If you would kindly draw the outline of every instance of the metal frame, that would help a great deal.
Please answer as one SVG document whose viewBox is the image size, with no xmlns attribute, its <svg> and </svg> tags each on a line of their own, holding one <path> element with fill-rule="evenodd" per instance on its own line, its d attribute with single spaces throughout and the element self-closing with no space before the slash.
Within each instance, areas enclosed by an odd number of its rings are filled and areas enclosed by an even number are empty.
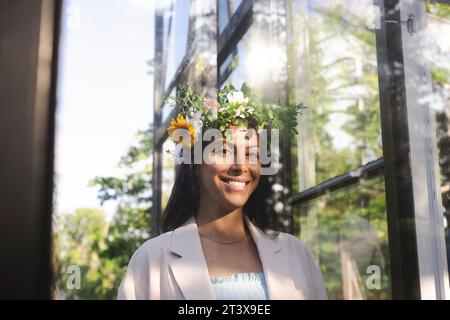
<svg viewBox="0 0 450 320">
<path fill-rule="evenodd" d="M 162 173 L 161 169 L 162 165 L 162 144 L 159 144 L 157 132 L 161 125 L 161 109 L 163 101 L 164 83 L 163 70 L 163 53 L 164 21 L 163 15 L 161 11 L 157 10 L 155 12 L 155 27 L 154 66 L 155 70 L 154 75 L 154 123 L 155 133 L 153 137 L 152 187 L 151 228 L 151 236 L 157 236 L 160 232 L 160 217 L 161 197 L 161 193 Z"/>
<path fill-rule="evenodd" d="M 223 31 L 218 37 L 217 45 L 218 59 L 217 63 L 218 67 L 221 65 L 236 46 L 238 42 L 243 36 L 246 32 L 248 28 L 251 24 L 253 20 L 253 0 L 246 0 L 241 2 L 241 3 L 231 18 L 228 24 Z"/>
<path fill-rule="evenodd" d="M 427 191 L 419 187 L 426 184 L 426 177 L 434 176 L 431 171 L 420 178 L 421 169 L 414 164 L 417 157 L 429 157 L 420 146 L 424 141 L 420 137 L 422 128 L 416 126 L 423 124 L 423 118 L 416 122 L 419 109 L 415 108 L 413 99 L 409 100 L 413 91 L 418 89 L 411 86 L 411 78 L 417 75 L 410 68 L 415 58 L 411 56 L 410 48 L 411 41 L 415 41 L 417 47 L 417 39 L 407 39 L 412 36 L 407 31 L 405 13 L 409 10 L 407 0 L 378 0 L 374 3 L 380 8 L 381 28 L 376 30 L 377 51 L 382 129 L 383 150 L 385 165 L 385 181 L 388 218 L 388 227 L 391 267 L 392 295 L 394 299 L 409 299 L 434 298 L 441 299 L 446 297 L 438 287 L 443 286 L 448 286 L 448 278 L 446 283 L 441 282 L 436 288 L 436 295 L 430 295 L 424 281 L 429 281 L 429 274 L 425 275 L 421 265 L 429 263 L 436 266 L 435 261 L 426 262 L 424 251 L 420 249 L 426 241 L 427 250 L 442 250 L 442 248 L 433 246 L 429 239 L 424 238 L 423 220 L 419 218 L 420 197 L 426 196 Z M 444 231 L 439 229 L 439 225 L 433 225 L 433 232 L 439 233 Z M 442 265 L 437 265 L 438 269 L 442 270 Z M 436 215 L 432 210 L 429 215 Z M 432 222 L 438 222 L 433 217 Z"/>
<path fill-rule="evenodd" d="M 358 183 L 361 178 L 369 179 L 383 174 L 383 157 L 374 161 L 368 163 L 356 169 L 333 178 L 325 181 L 317 185 L 313 186 L 293 195 L 292 200 L 293 205 L 298 205 L 316 198 L 320 197 L 328 192 L 332 192 L 349 186 Z"/>
<path fill-rule="evenodd" d="M 431 68 L 423 53 L 426 45 L 423 38 L 426 27 L 425 5 L 422 1 L 400 0 L 400 25 L 402 39 L 405 82 L 406 107 L 410 149 L 410 161 L 416 230 L 418 261 L 421 295 L 421 299 L 450 299 L 450 293 L 443 220 L 444 209 L 441 202 L 439 168 L 437 157 L 437 144 L 435 122 L 436 117 L 434 111 L 424 97 L 432 94 L 431 81 Z"/>
<path fill-rule="evenodd" d="M 182 78 L 187 70 L 189 66 L 189 62 L 193 54 L 190 54 L 185 56 L 185 57 L 178 68 L 174 78 L 172 80 L 167 89 L 163 94 L 163 97 L 160 99 L 159 106 L 161 113 L 163 108 L 165 103 L 170 96 L 172 91 L 180 81 L 180 78 Z M 169 117 L 163 123 L 162 112 L 159 119 L 160 123 L 155 131 L 155 143 L 159 144 L 163 144 L 167 137 L 167 132 L 165 129 L 169 125 L 170 119 L 178 113 L 178 108 L 175 107 L 171 112 Z"/>
<path fill-rule="evenodd" d="M 155 128 L 155 142 L 162 145 L 162 144 L 167 137 L 165 128 L 167 127 L 168 123 L 162 123 L 162 108 L 173 90 L 180 81 L 180 80 L 186 72 L 189 66 L 189 64 L 195 51 L 195 46 L 191 48 L 188 47 L 186 53 L 176 71 L 174 76 L 166 89 L 165 88 L 165 74 L 167 66 L 163 65 L 163 60 L 164 50 L 163 45 L 164 29 L 164 19 L 161 13 L 156 12 L 155 16 L 162 20 L 157 23 L 160 29 L 156 30 L 156 21 L 155 24 L 155 40 L 159 34 L 162 41 L 157 49 L 155 45 L 155 59 L 154 63 L 158 68 L 160 74 L 158 79 L 155 78 L 155 86 L 157 81 L 160 87 L 159 90 L 161 95 L 157 101 L 155 101 L 155 116 L 156 114 L 156 102 L 159 104 L 157 105 L 158 111 L 158 121 L 161 122 Z M 176 114 L 175 109 L 170 115 Z M 157 61 L 157 54 L 160 55 Z M 170 38 L 170 30 L 168 35 Z M 191 24 L 190 20 L 189 24 Z M 155 76 L 156 78 L 156 71 Z"/>
<path fill-rule="evenodd" d="M 246 1 L 243 1 L 234 13 L 225 29 L 223 31 L 218 37 L 218 52 L 217 75 L 217 88 L 220 88 L 235 69 L 230 65 L 225 69 L 223 74 L 221 74 L 220 69 L 222 65 L 230 55 L 234 58 L 238 54 L 237 49 L 237 45 L 238 43 L 246 33 L 253 22 L 253 0 Z"/>
</svg>

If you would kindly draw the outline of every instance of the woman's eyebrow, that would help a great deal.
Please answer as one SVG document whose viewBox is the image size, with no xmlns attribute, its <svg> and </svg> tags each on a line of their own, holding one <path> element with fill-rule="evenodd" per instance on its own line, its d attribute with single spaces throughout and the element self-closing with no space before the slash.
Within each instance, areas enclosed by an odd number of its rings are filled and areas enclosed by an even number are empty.
<svg viewBox="0 0 450 320">
<path fill-rule="evenodd" d="M 227 147 L 234 148 L 237 146 L 234 143 L 230 142 L 228 142 L 224 141 L 223 143 L 223 147 Z M 247 149 L 254 148 L 259 148 L 259 146 L 257 145 L 252 145 L 244 147 Z"/>
</svg>

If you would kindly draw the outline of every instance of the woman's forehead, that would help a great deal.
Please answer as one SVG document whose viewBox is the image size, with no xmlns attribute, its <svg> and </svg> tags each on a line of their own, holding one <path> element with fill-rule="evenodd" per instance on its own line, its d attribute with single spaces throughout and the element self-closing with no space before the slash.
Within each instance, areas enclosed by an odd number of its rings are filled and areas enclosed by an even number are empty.
<svg viewBox="0 0 450 320">
<path fill-rule="evenodd" d="M 231 147 L 238 146 L 244 146 L 244 144 L 246 148 L 258 147 L 259 143 L 258 135 L 255 129 L 243 127 L 239 127 L 235 128 L 231 128 L 227 130 L 229 130 L 229 134 L 222 135 L 221 137 L 214 137 L 213 140 L 220 144 L 227 145 Z"/>
</svg>

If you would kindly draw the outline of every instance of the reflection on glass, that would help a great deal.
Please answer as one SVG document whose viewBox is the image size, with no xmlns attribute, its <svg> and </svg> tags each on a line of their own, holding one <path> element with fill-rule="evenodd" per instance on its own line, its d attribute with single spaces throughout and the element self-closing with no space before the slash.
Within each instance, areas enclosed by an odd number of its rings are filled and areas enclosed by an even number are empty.
<svg viewBox="0 0 450 320">
<path fill-rule="evenodd" d="M 428 60 L 431 64 L 432 84 L 433 91 L 430 105 L 436 113 L 436 131 L 440 171 L 441 191 L 443 204 L 445 211 L 447 254 L 448 265 L 450 269 L 450 230 L 449 226 L 450 216 L 450 5 L 446 4 L 432 3 L 426 3 L 426 15 L 427 56 Z"/>
<path fill-rule="evenodd" d="M 313 254 L 317 259 L 324 277 L 324 281 L 329 299 L 391 299 L 391 293 L 389 255 L 385 198 L 384 179 L 380 178 L 363 181 L 354 186 L 348 187 L 336 192 L 329 193 L 301 205 L 295 210 L 294 223 L 297 230 L 296 235 L 310 247 Z"/>
<path fill-rule="evenodd" d="M 173 160 L 173 156 L 166 150 L 174 150 L 174 145 L 171 139 L 167 139 L 163 144 L 162 149 L 162 187 L 161 206 L 161 210 L 163 210 L 167 204 L 169 198 L 172 190 L 175 177 L 175 165 Z"/>
<path fill-rule="evenodd" d="M 189 14 L 190 0 L 173 0 L 172 6 L 164 13 L 164 47 L 165 53 L 163 57 L 166 68 L 165 85 L 166 90 L 173 78 L 186 53 L 189 27 Z"/>
<path fill-rule="evenodd" d="M 249 81 L 249 77 L 248 75 L 250 71 L 244 62 L 248 60 L 248 53 L 251 47 L 252 41 L 255 31 L 255 24 L 252 25 L 241 40 L 237 43 L 235 50 L 226 58 L 224 62 L 220 67 L 219 71 L 221 77 L 226 77 L 226 79 L 222 86 L 223 87 L 228 84 L 231 84 L 238 88 L 241 88 L 242 83 L 246 82 L 252 85 Z"/>
<path fill-rule="evenodd" d="M 218 25 L 219 33 L 221 33 L 225 28 L 229 22 L 232 16 L 241 3 L 243 1 L 241 0 L 218 0 Z"/>
<path fill-rule="evenodd" d="M 292 85 L 290 95 L 293 102 L 304 102 L 309 108 L 303 115 L 299 130 L 298 145 L 298 183 L 297 190 L 300 191 L 376 159 L 382 157 L 381 132 L 375 32 L 367 22 L 367 10 L 371 8 L 372 1 L 298 1 L 293 1 L 288 9 L 290 18 L 289 25 L 292 41 L 289 54 L 289 75 Z"/>
<path fill-rule="evenodd" d="M 237 45 L 235 51 L 228 56 L 220 67 L 220 73 L 221 77 L 226 76 L 226 79 L 222 85 L 231 84 L 238 88 L 245 82 L 257 92 L 261 92 L 273 83 L 278 83 L 287 79 L 282 78 L 285 73 L 286 59 L 286 49 L 267 37 L 268 24 L 257 22 L 252 24 L 247 32 Z M 281 92 L 273 92 L 274 96 L 280 96 Z"/>
<path fill-rule="evenodd" d="M 270 2 L 261 1 L 253 3 L 253 21 L 244 35 L 219 67 L 219 73 L 222 87 L 229 83 L 238 88 L 245 82 L 264 98 L 284 97 L 285 93 L 277 89 L 278 84 L 282 86 L 287 83 L 286 72 L 287 55 L 285 43 L 286 41 L 286 31 L 285 24 L 286 18 L 285 1 L 274 0 Z"/>
</svg>

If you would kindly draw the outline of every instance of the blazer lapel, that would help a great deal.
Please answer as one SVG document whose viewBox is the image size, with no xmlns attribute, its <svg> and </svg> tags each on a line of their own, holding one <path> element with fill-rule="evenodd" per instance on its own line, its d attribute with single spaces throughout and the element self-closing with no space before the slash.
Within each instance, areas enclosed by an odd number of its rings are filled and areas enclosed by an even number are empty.
<svg viewBox="0 0 450 320">
<path fill-rule="evenodd" d="M 196 222 L 193 215 L 185 224 L 174 230 L 171 239 L 170 251 L 180 256 L 169 264 L 175 279 L 186 300 L 206 300 L 215 299 L 215 295 L 210 281 L 208 269 L 201 245 Z"/>
<path fill-rule="evenodd" d="M 244 216 L 257 248 L 265 276 L 270 300 L 279 300 L 300 299 L 304 298 L 304 294 L 302 290 L 295 288 L 294 280 L 289 257 L 288 252 L 287 244 L 274 237 L 266 234 L 252 223 L 247 216 Z M 298 272 L 302 272 L 300 269 Z"/>
</svg>

